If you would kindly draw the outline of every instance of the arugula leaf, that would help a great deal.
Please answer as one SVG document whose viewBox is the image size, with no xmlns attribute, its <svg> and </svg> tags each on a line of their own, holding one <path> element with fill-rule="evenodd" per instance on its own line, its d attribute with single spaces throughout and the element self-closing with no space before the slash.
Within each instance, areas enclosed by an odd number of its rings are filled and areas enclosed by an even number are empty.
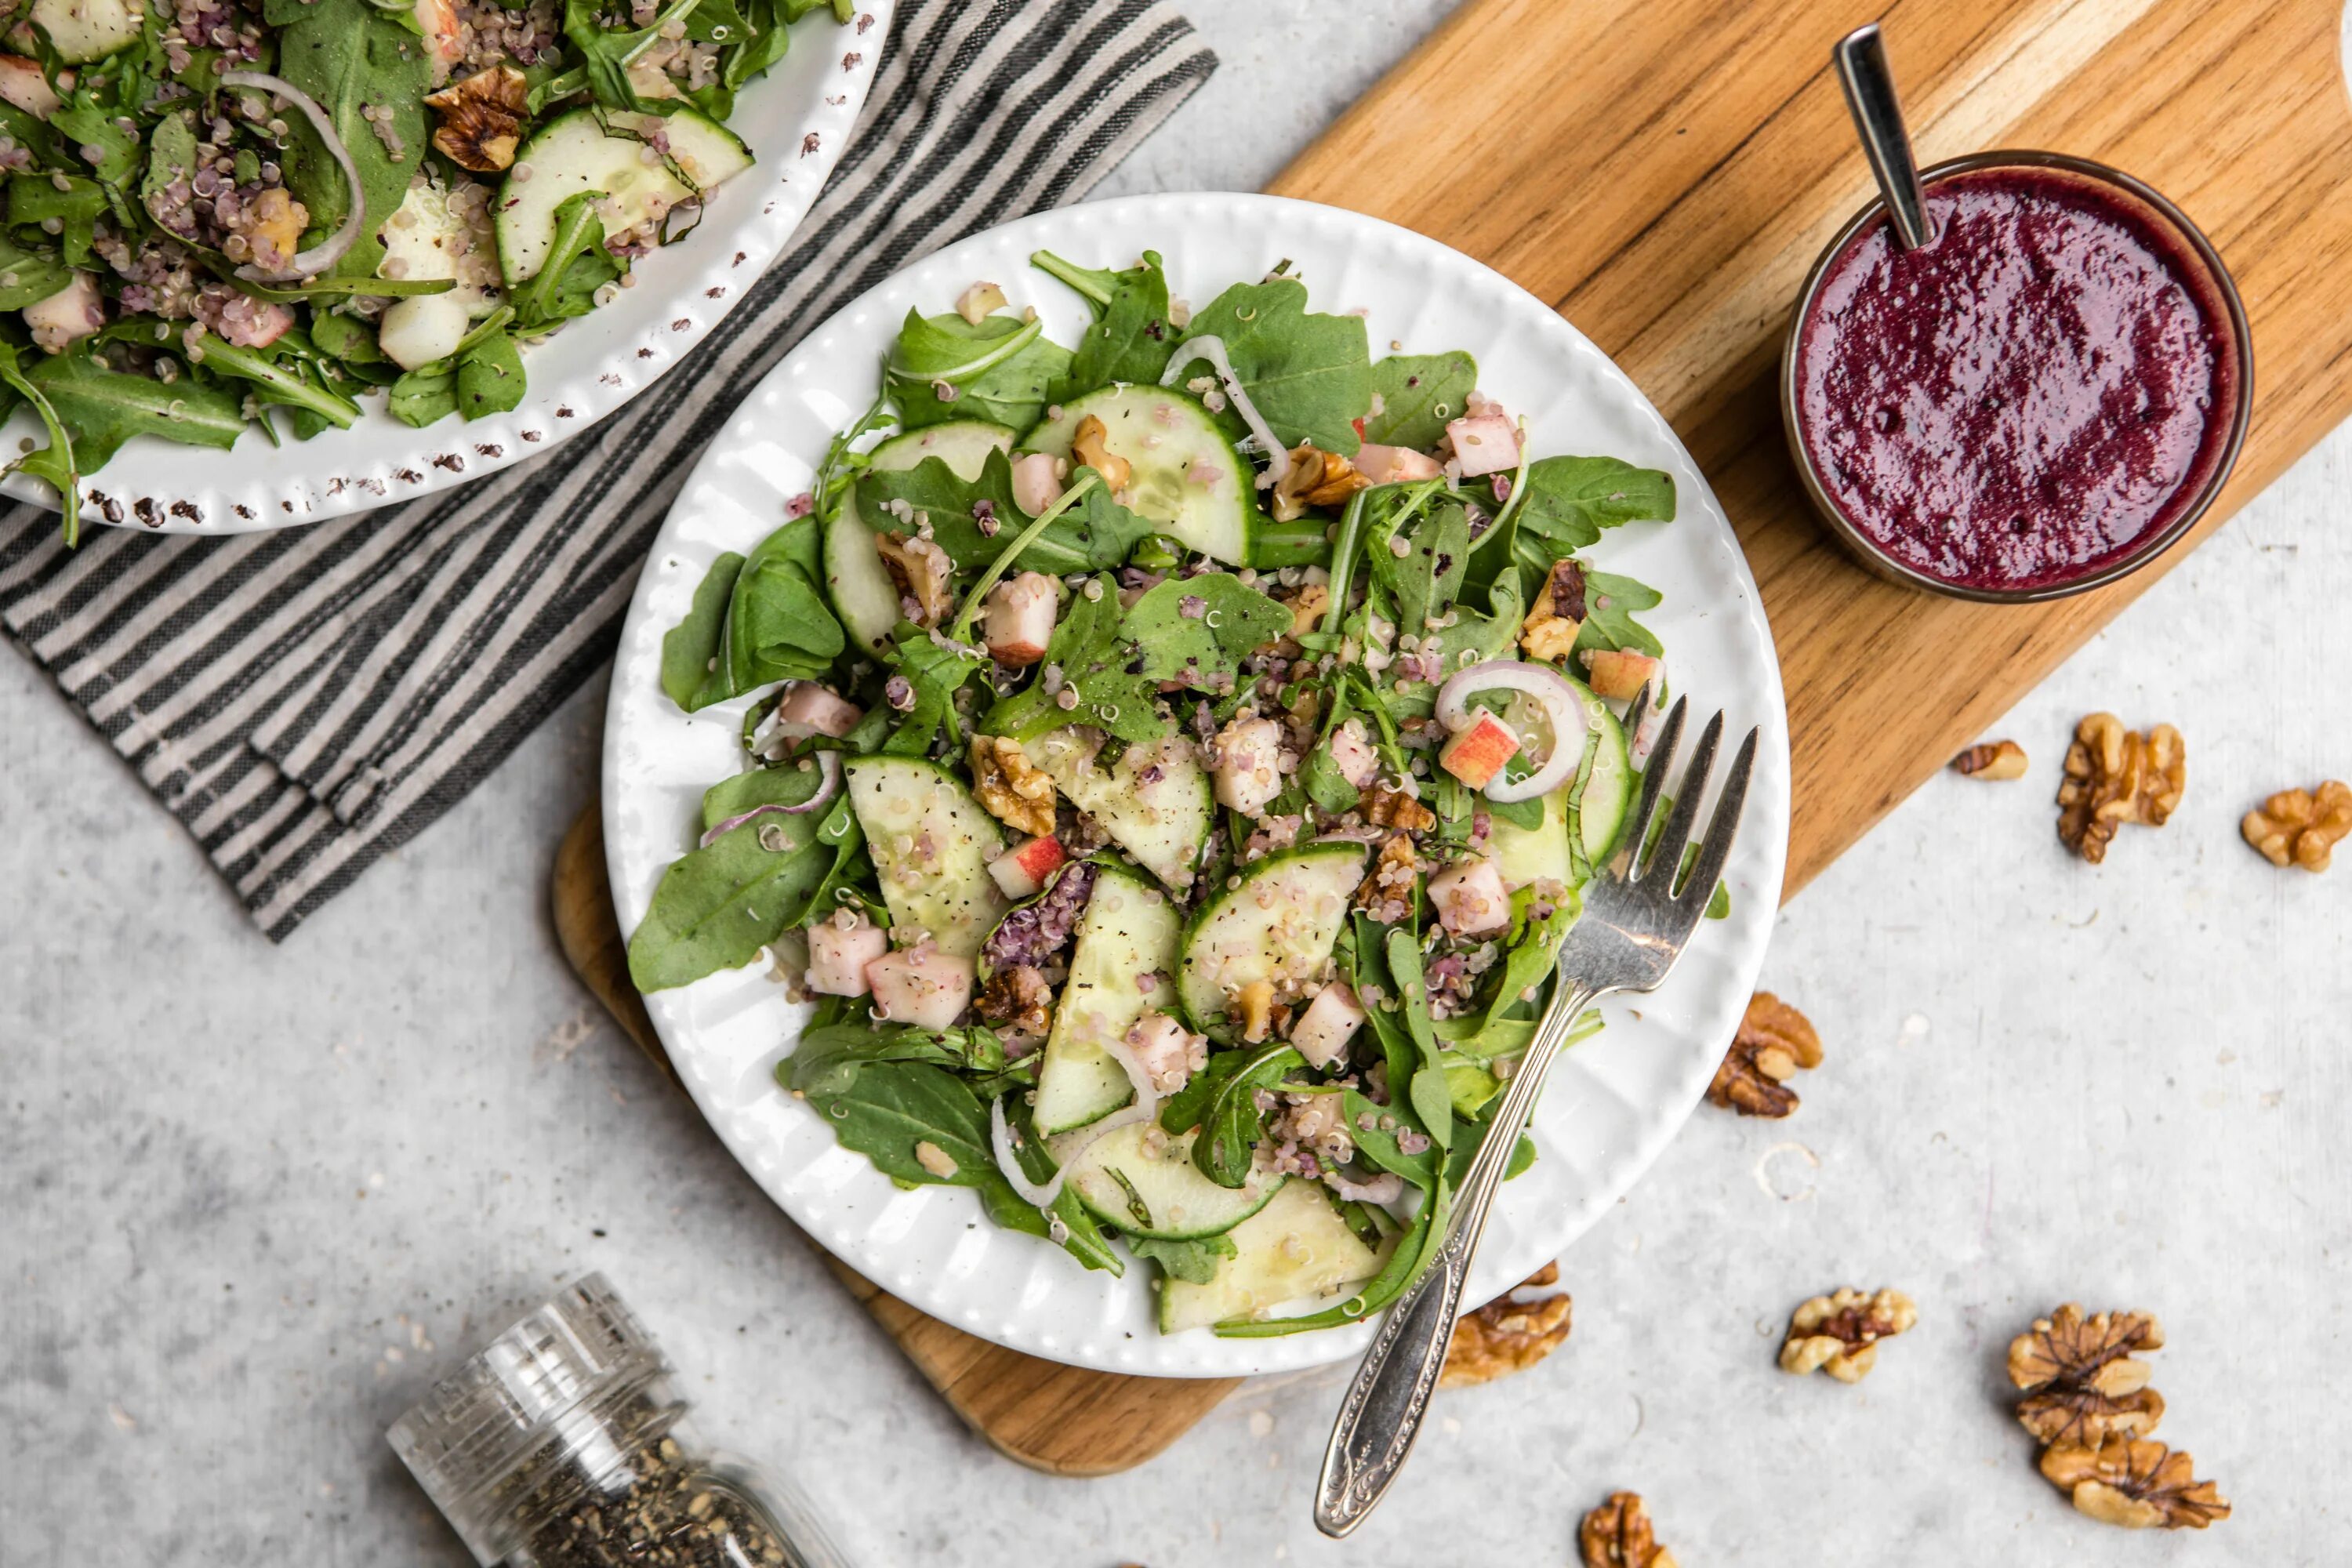
<svg viewBox="0 0 2352 1568">
<path fill-rule="evenodd" d="M 958 419 L 982 419 L 1024 430 L 1038 422 L 1047 404 L 1048 388 L 1070 372 L 1071 354 L 1044 336 L 1042 321 L 992 314 L 973 324 L 953 312 L 927 318 L 910 310 L 886 367 L 903 425 L 910 430 Z M 944 384 L 953 395 L 942 399 L 937 389 Z"/>
<path fill-rule="evenodd" d="M 1203 692 L 1230 690 L 1242 658 L 1289 631 L 1293 618 L 1286 608 L 1230 573 L 1212 573 L 1192 577 L 1171 578 L 1145 592 L 1127 613 L 1123 637 L 1141 653 L 1140 677 L 1153 680 L 1177 680 Z M 1200 601 L 1197 614 L 1186 614 L 1187 601 Z"/>
<path fill-rule="evenodd" d="M 1174 725 L 1158 706 L 1158 679 L 1129 669 L 1138 658 L 1133 645 L 1121 636 L 1122 614 L 1115 582 L 1106 574 L 1090 584 L 1097 592 L 1076 593 L 1047 647 L 1044 661 L 1063 670 L 1063 691 L 1075 693 L 1074 704 L 1066 709 L 1038 682 L 992 705 L 982 726 L 989 732 L 1025 742 L 1070 723 L 1090 724 L 1129 742 L 1149 742 L 1169 734 Z"/>
<path fill-rule="evenodd" d="M 804 515 L 786 521 L 754 549 L 733 583 L 725 630 L 724 666 L 731 696 L 782 680 L 815 678 L 825 673 L 845 647 L 845 638 L 824 590 L 818 525 L 813 517 Z"/>
<path fill-rule="evenodd" d="M 1469 542 L 1465 509 L 1449 501 L 1405 536 L 1409 552 L 1400 559 L 1378 538 L 1370 555 L 1377 575 L 1390 586 L 1397 600 L 1397 625 L 1402 634 L 1420 637 L 1453 605 L 1467 564 Z"/>
<path fill-rule="evenodd" d="M 1407 1098 L 1432 1139 L 1441 1148 L 1452 1147 L 1452 1099 L 1429 1013 L 1419 944 L 1410 931 L 1395 926 L 1389 931 L 1385 953 L 1410 1037 L 1420 1058 L 1412 1074 Z"/>
<path fill-rule="evenodd" d="M 1591 546 L 1604 530 L 1640 521 L 1671 521 L 1676 513 L 1676 490 L 1672 476 L 1661 470 L 1639 468 L 1616 458 L 1556 456 L 1531 463 L 1517 515 L 1519 525 L 1557 544 L 1553 558 Z"/>
<path fill-rule="evenodd" d="M 39 226 L 53 221 L 60 226 L 58 233 L 65 268 L 90 268 L 95 223 L 110 210 L 106 190 L 92 179 L 39 174 L 12 175 L 8 181 L 7 221 L 11 226 Z M 15 255 L 0 260 L 0 270 L 17 271 L 21 279 L 25 276 Z M 0 297 L 13 297 L 16 290 L 0 290 Z M 56 179 L 64 178 L 67 188 L 58 190 Z M 8 304 L 0 309 L 22 308 Z M 30 286 L 20 281 L 19 289 Z"/>
<path fill-rule="evenodd" d="M 672 987 L 748 963 L 760 949 L 799 922 L 835 867 L 860 847 L 862 840 L 845 794 L 822 817 L 766 816 L 741 826 L 672 864 L 656 889 L 650 909 L 628 942 L 630 978 L 645 993 Z"/>
<path fill-rule="evenodd" d="M 1257 283 L 1234 284 L 1192 318 L 1187 337 L 1214 336 L 1223 340 L 1237 379 L 1268 425 L 1286 447 L 1307 441 L 1326 451 L 1352 456 L 1361 446 L 1352 421 L 1368 414 L 1373 383 L 1363 318 L 1307 313 L 1306 287 L 1295 278 L 1278 278 Z"/>
<path fill-rule="evenodd" d="M 20 373 L 16 349 L 0 342 L 0 384 L 32 406 L 49 437 L 48 445 L 20 455 L 0 468 L 0 474 L 20 468 L 47 481 L 59 492 L 62 540 L 68 549 L 79 545 L 81 500 L 79 465 L 72 438 L 47 397 Z"/>
<path fill-rule="evenodd" d="M 72 281 L 73 269 L 57 256 L 21 247 L 5 237 L 0 237 L 0 310 L 17 310 L 48 298 L 67 287 Z M 12 180 L 11 222 L 18 221 L 13 216 L 15 206 Z"/>
<path fill-rule="evenodd" d="M 883 749 L 894 754 L 920 755 L 929 750 L 932 736 L 946 723 L 953 734 L 954 695 L 968 679 L 986 667 L 987 659 L 980 651 L 959 645 L 907 621 L 900 621 L 895 632 L 898 670 L 913 687 L 914 704 Z"/>
<path fill-rule="evenodd" d="M 1580 901 L 1573 896 L 1560 900 L 1549 916 L 1539 920 L 1533 917 L 1534 895 L 1525 889 L 1515 899 L 1516 921 L 1511 935 L 1510 950 L 1479 1026 L 1481 1032 L 1496 1027 L 1507 1013 L 1522 1005 L 1522 994 L 1552 978 L 1558 949 L 1580 911 Z"/>
<path fill-rule="evenodd" d="M 1390 355 L 1371 365 L 1371 382 L 1381 405 L 1379 413 L 1367 417 L 1362 437 L 1369 442 L 1421 450 L 1433 447 L 1443 437 L 1446 422 L 1462 415 L 1477 379 L 1477 366 L 1472 355 L 1457 351 L 1431 356 Z"/>
<path fill-rule="evenodd" d="M 323 309 L 313 311 L 310 332 L 312 343 L 321 354 L 343 363 L 346 366 L 373 368 L 392 363 L 382 351 L 374 326 L 352 314 Z"/>
<path fill-rule="evenodd" d="M 721 781 L 705 792 L 702 804 L 702 829 L 706 832 L 730 818 L 762 805 L 796 806 L 814 796 L 824 775 L 814 763 L 804 760 L 798 765 L 752 768 Z"/>
<path fill-rule="evenodd" d="M 1166 1277 L 1196 1285 L 1211 1284 L 1223 1259 L 1237 1256 L 1237 1247 L 1228 1236 L 1222 1234 L 1198 1239 L 1179 1241 L 1139 1237 L 1129 1239 L 1129 1248 L 1137 1258 L 1158 1263 Z"/>
<path fill-rule="evenodd" d="M 112 106 L 97 97 L 87 81 L 69 93 L 66 104 L 47 116 L 50 124 L 74 141 L 78 149 L 96 149 L 101 155 L 94 162 L 79 157 L 100 183 L 120 188 L 129 186 L 139 169 L 140 141 L 135 132 L 126 132 L 116 122 L 121 117 Z"/>
<path fill-rule="evenodd" d="M 228 449 L 247 427 L 240 398 L 230 391 L 187 379 L 166 384 L 149 376 L 101 369 L 91 359 L 85 344 L 62 353 L 40 356 L 23 375 L 53 406 L 73 446 L 75 459 L 83 474 L 97 471 L 131 436 L 149 435 L 186 445 Z"/>
<path fill-rule="evenodd" d="M 555 237 L 540 270 L 512 295 L 517 324 L 529 331 L 587 313 L 594 308 L 593 292 L 626 271 L 625 264 L 604 248 L 604 228 L 593 206 L 606 193 L 584 191 L 566 198 L 554 209 Z"/>
<path fill-rule="evenodd" d="M 1031 263 L 1080 292 L 1094 309 L 1096 321 L 1084 332 L 1066 374 L 1053 383 L 1050 401 L 1062 404 L 1084 393 L 1116 383 L 1157 385 L 1181 333 L 1171 327 L 1169 289 L 1159 253 L 1146 251 L 1136 267 L 1118 271 L 1078 268 L 1050 252 L 1034 253 Z"/>
<path fill-rule="evenodd" d="M 461 358 L 457 368 L 456 391 L 457 412 L 468 422 L 518 407 L 526 391 L 525 372 L 514 337 L 501 331 L 484 338 Z"/>
<path fill-rule="evenodd" d="M 1405 1153 L 1398 1142 L 1401 1133 L 1411 1131 L 1428 1138 L 1427 1131 L 1407 1105 L 1381 1106 L 1353 1089 L 1342 1089 L 1344 1116 L 1360 1157 L 1378 1169 L 1395 1173 L 1408 1183 L 1426 1192 L 1436 1180 L 1444 1153 L 1433 1140 L 1415 1153 Z"/>
<path fill-rule="evenodd" d="M 356 401 L 306 374 L 302 353 L 310 349 L 307 336 L 298 327 L 284 333 L 275 343 L 261 349 L 239 347 L 217 337 L 207 337 L 190 349 L 188 357 L 208 374 L 243 381 L 258 405 L 282 406 L 307 413 L 337 428 L 350 428 L 362 412 Z"/>
<path fill-rule="evenodd" d="M 933 1032 L 908 1026 L 874 1026 L 865 1023 L 842 1023 L 807 1030 L 791 1056 L 779 1062 L 775 1070 L 781 1086 L 815 1099 L 828 1099 L 848 1092 L 866 1068 L 883 1063 L 920 1063 L 957 1071 L 992 1073 L 1002 1069 L 1005 1061 L 1001 1040 L 990 1029 L 976 1027 Z"/>
<path fill-rule="evenodd" d="M 408 371 L 393 383 L 387 395 L 386 413 L 412 427 L 422 428 L 455 413 L 457 409 L 457 370 L 445 363 Z"/>
<path fill-rule="evenodd" d="M 856 480 L 860 513 L 876 528 L 912 532 L 928 518 L 935 542 L 947 552 L 959 572 L 982 569 L 997 558 L 1009 536 L 1031 520 L 1013 499 L 1009 456 L 992 450 L 976 479 L 964 481 L 940 458 L 927 458 L 909 470 L 867 470 Z M 1097 484 L 1041 533 L 1024 552 L 1022 568 L 1056 576 L 1118 565 L 1154 528 L 1152 523 L 1112 500 L 1107 485 Z M 899 501 L 908 510 L 907 521 L 896 521 Z M 994 533 L 982 530 L 982 516 L 994 524 Z"/>
<path fill-rule="evenodd" d="M 609 28 L 603 25 L 604 13 L 593 0 L 565 0 L 562 26 L 566 39 L 579 54 L 585 84 L 601 105 L 611 110 L 661 112 L 661 102 L 641 99 L 629 77 L 628 67 L 662 38 L 665 30 L 677 23 L 683 32 L 702 0 L 672 0 L 643 27 L 629 29 Z"/>
<path fill-rule="evenodd" d="M 319 101 L 360 171 L 360 197 L 368 219 L 352 248 L 330 271 L 333 278 L 373 279 L 384 253 L 378 231 L 404 198 L 410 179 L 425 166 L 431 128 L 422 99 L 431 90 L 431 61 L 413 22 L 363 0 L 267 0 L 264 18 L 278 28 L 278 74 Z M 348 182 L 302 115 L 287 113 L 291 145 L 303 153 L 288 173 L 289 186 L 308 210 L 310 234 L 322 236 L 334 230 L 352 208 Z M 396 161 L 378 124 L 403 144 Z M 363 117 L 363 106 L 389 117 L 378 122 Z"/>
<path fill-rule="evenodd" d="M 1662 602 L 1662 595 L 1634 579 L 1586 568 L 1588 616 L 1580 631 L 1576 645 L 1578 650 L 1630 648 L 1654 657 L 1663 657 L 1664 647 L 1657 638 L 1633 618 L 1635 614 L 1654 609 Z"/>
<path fill-rule="evenodd" d="M 1237 1189 L 1246 1184 L 1252 1172 L 1255 1145 L 1263 1130 L 1263 1116 L 1255 1104 L 1255 1092 L 1277 1084 L 1285 1073 L 1306 1065 L 1297 1049 L 1276 1041 L 1252 1047 L 1240 1047 L 1231 1053 L 1241 1058 L 1213 1089 L 1201 1111 L 1200 1132 L 1192 1147 L 1193 1163 L 1205 1177 L 1222 1186 Z"/>
</svg>

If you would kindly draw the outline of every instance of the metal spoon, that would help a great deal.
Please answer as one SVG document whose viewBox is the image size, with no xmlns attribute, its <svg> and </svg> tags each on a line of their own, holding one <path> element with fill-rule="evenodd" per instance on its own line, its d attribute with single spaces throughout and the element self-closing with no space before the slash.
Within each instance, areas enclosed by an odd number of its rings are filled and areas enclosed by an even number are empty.
<svg viewBox="0 0 2352 1568">
<path fill-rule="evenodd" d="M 1833 59 L 1850 110 L 1901 247 L 1908 251 L 1931 244 L 1936 237 L 1878 25 L 1874 22 L 1846 36 L 1833 49 Z"/>
</svg>

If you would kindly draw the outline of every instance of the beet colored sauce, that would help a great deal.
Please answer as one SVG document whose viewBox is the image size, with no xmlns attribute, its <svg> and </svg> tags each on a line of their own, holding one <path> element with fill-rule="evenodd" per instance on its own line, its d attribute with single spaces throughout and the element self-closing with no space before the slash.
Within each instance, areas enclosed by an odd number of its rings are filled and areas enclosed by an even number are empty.
<svg viewBox="0 0 2352 1568">
<path fill-rule="evenodd" d="M 1927 202 L 1939 235 L 1929 247 L 1904 253 L 1883 221 L 1862 232 L 1830 265 L 1800 338 L 1796 380 L 1801 436 L 1830 500 L 1859 530 L 1903 564 L 1955 584 L 1998 589 L 2053 586 L 2093 573 L 2179 517 L 2221 460 L 2237 395 L 2236 348 L 2206 268 L 2167 224 L 2111 188 L 2057 171 L 2012 166 L 1971 172 L 1937 181 Z"/>
</svg>

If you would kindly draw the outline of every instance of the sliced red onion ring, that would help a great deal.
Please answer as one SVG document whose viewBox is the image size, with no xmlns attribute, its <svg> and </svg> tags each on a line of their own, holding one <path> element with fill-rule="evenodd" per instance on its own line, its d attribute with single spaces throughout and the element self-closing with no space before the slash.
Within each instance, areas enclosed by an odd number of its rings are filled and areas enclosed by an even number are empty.
<svg viewBox="0 0 2352 1568">
<path fill-rule="evenodd" d="M 1010 1185 L 1025 1201 L 1044 1210 L 1055 1203 L 1068 1174 L 1087 1150 L 1102 1137 L 1145 1119 L 1144 1108 L 1134 1104 L 1092 1123 L 1085 1130 L 1088 1135 L 1062 1159 L 1054 1177 L 1043 1184 L 1029 1180 L 1019 1161 L 1002 1096 L 991 1103 L 991 1140 L 996 1165 Z"/>
<path fill-rule="evenodd" d="M 1356 1183 L 1335 1172 L 1328 1172 L 1325 1177 L 1326 1182 L 1338 1195 L 1348 1201 L 1364 1202 L 1385 1205 L 1395 1202 L 1402 1196 L 1402 1184 L 1401 1177 L 1393 1172 L 1384 1172 L 1370 1182 Z"/>
<path fill-rule="evenodd" d="M 255 281 L 279 282 L 316 277 L 340 261 L 356 244 L 367 224 L 366 199 L 356 162 L 341 140 L 332 120 L 313 98 L 280 77 L 257 71 L 233 70 L 222 72 L 218 79 L 226 87 L 262 90 L 289 101 L 301 110 L 340 167 L 348 185 L 349 209 L 343 222 L 335 232 L 312 248 L 297 253 L 284 267 L 273 271 L 250 264 L 237 268 L 237 276 Z"/>
<path fill-rule="evenodd" d="M 802 815 L 816 810 L 828 804 L 838 792 L 843 779 L 842 765 L 838 752 L 827 750 L 815 753 L 822 778 L 817 790 L 809 799 L 798 805 L 764 804 L 718 823 L 705 832 L 699 841 L 700 847 L 707 847 L 725 834 L 763 815 Z"/>
<path fill-rule="evenodd" d="M 1226 346 L 1217 335 L 1206 334 L 1186 339 L 1172 354 L 1162 375 L 1161 385 L 1174 385 L 1181 378 L 1182 370 L 1198 358 L 1210 362 L 1236 412 L 1268 454 L 1269 467 L 1265 483 L 1280 484 L 1291 467 L 1288 453 L 1245 393 L 1232 364 Z"/>
<path fill-rule="evenodd" d="M 1466 667 L 1449 679 L 1436 695 L 1435 715 L 1450 732 L 1459 732 L 1473 721 L 1465 704 L 1471 694 L 1503 689 L 1527 697 L 1543 708 L 1555 740 L 1550 756 L 1541 767 L 1517 782 L 1506 782 L 1499 773 L 1485 788 L 1486 798 L 1503 805 L 1540 797 L 1566 782 L 1580 760 L 1582 746 L 1570 742 L 1588 730 L 1582 701 L 1559 673 L 1543 665 L 1517 660 L 1492 660 Z"/>
</svg>

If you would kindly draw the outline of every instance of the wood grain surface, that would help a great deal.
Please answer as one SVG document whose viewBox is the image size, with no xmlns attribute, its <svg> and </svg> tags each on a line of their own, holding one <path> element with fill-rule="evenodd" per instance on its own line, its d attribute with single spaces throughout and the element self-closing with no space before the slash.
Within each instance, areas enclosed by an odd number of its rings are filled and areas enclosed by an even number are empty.
<svg viewBox="0 0 2352 1568">
<path fill-rule="evenodd" d="M 1623 365 L 1675 425 L 1725 504 L 1761 586 L 1788 686 L 1795 773 L 1790 896 L 2231 512 L 2352 412 L 2352 120 L 2339 62 L 2340 0 L 1471 0 L 1275 181 L 1274 192 L 1350 207 L 1415 228 L 1486 261 L 1552 304 Z M 2058 151 L 2105 160 L 2163 190 L 2208 232 L 2234 272 L 2254 326 L 2256 416 L 2232 484 L 2190 540 L 2128 583 L 2049 605 L 2004 609 L 1937 599 L 1885 583 L 1853 564 L 1809 512 L 1785 450 L 1773 381 L 1795 292 L 1824 242 L 1869 196 L 1869 180 L 1827 62 L 1835 37 L 1870 19 L 1884 22 L 1923 163 L 2000 145 Z M 835 1271 L 974 1430 L 1014 1459 L 1061 1474 L 1102 1475 L 1144 1461 L 1178 1437 L 1234 1386 L 1089 1373 L 1003 1350 L 927 1318 L 834 1261 Z M 554 880 L 555 921 L 572 964 L 666 1073 L 669 1070 L 626 977 L 593 805 L 566 837 Z"/>
</svg>

